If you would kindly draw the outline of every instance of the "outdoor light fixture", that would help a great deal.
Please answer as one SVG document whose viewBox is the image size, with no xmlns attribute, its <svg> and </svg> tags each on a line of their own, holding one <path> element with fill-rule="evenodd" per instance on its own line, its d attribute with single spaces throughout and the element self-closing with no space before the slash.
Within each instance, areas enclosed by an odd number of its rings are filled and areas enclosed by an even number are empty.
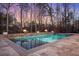
<svg viewBox="0 0 79 59">
<path fill-rule="evenodd" d="M 23 32 L 26 33 L 28 31 L 25 29 L 23 29 Z"/>
<path fill-rule="evenodd" d="M 7 35 L 9 33 L 7 32 L 3 32 L 3 35 Z"/>
<path fill-rule="evenodd" d="M 54 33 L 54 31 L 50 31 L 53 33 Z"/>
<path fill-rule="evenodd" d="M 47 32 L 49 30 L 45 29 L 44 31 Z"/>
<path fill-rule="evenodd" d="M 39 33 L 39 31 L 35 32 L 38 33 Z"/>
</svg>

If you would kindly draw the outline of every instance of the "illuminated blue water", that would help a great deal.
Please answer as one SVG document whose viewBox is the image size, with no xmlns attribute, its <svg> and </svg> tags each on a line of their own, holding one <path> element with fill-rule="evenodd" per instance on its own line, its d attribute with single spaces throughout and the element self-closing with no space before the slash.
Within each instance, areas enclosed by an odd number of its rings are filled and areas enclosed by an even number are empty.
<svg viewBox="0 0 79 59">
<path fill-rule="evenodd" d="M 42 35 L 30 36 L 18 37 L 17 37 L 14 39 L 13 40 L 15 43 L 25 48 L 26 49 L 31 49 L 38 46 L 45 44 L 49 42 L 53 42 L 66 37 L 71 36 L 68 34 L 46 34 Z"/>
<path fill-rule="evenodd" d="M 67 34 L 45 34 L 43 35 L 31 36 L 19 37 L 16 38 L 16 40 L 28 40 L 26 41 L 31 40 L 39 40 L 44 42 L 48 42 L 57 41 L 57 40 L 70 36 Z"/>
</svg>

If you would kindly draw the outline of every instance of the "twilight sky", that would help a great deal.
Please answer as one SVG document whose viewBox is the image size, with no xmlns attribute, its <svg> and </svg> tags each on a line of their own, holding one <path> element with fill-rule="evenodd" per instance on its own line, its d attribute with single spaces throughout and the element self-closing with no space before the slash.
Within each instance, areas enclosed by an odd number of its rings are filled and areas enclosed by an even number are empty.
<svg viewBox="0 0 79 59">
<path fill-rule="evenodd" d="M 20 21 L 20 10 L 19 6 L 15 6 L 18 4 L 14 4 L 10 9 L 9 11 L 11 15 L 15 15 L 16 18 L 19 23 Z M 70 3 L 70 7 L 72 11 L 74 7 L 76 11 L 75 13 L 76 17 L 79 17 L 79 3 Z M 27 21 L 31 19 L 29 18 L 30 16 L 30 9 L 27 14 L 27 18 L 26 16 L 26 12 L 22 12 L 24 13 L 23 16 L 23 20 L 26 21 Z M 55 9 L 56 9 L 56 3 L 52 3 L 52 8 Z M 35 12 L 32 13 L 38 14 L 38 11 L 36 9 Z M 61 11 L 63 8 L 62 3 L 60 4 L 61 6 Z M 50 5 L 50 4 L 49 3 L 49 5 Z M 4 9 L 4 11 L 5 11 L 5 10 Z M 26 19 L 27 19 L 28 20 L 26 20 Z"/>
</svg>

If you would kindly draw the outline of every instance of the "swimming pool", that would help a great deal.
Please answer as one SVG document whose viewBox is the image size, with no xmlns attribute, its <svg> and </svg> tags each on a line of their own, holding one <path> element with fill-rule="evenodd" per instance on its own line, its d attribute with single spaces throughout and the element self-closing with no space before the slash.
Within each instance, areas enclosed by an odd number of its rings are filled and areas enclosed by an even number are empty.
<svg viewBox="0 0 79 59">
<path fill-rule="evenodd" d="M 71 35 L 69 34 L 45 34 L 41 35 L 31 36 L 17 37 L 13 40 L 11 41 L 13 41 L 17 44 L 27 49 L 30 49 L 41 45 L 45 44 L 49 42 L 53 42 L 61 39 L 67 37 Z"/>
</svg>

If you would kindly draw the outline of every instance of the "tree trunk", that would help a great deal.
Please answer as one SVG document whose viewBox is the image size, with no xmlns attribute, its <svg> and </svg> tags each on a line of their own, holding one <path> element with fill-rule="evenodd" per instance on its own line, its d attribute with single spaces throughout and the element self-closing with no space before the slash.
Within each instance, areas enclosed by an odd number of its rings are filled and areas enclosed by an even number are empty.
<svg viewBox="0 0 79 59">
<path fill-rule="evenodd" d="M 7 21 L 6 28 L 7 34 L 9 29 L 8 26 L 9 26 L 8 21 L 8 8 L 7 10 Z"/>
<path fill-rule="evenodd" d="M 34 18 L 35 28 L 35 32 L 37 32 L 37 26 L 36 19 L 36 15 L 35 8 L 36 10 L 35 5 L 34 3 Z"/>
<path fill-rule="evenodd" d="M 32 2 L 31 4 L 31 13 L 30 17 L 31 25 L 31 29 L 30 30 L 32 34 Z"/>
<path fill-rule="evenodd" d="M 50 17 L 51 18 L 52 26 L 51 30 L 55 30 L 52 28 L 54 27 L 53 24 L 52 14 L 52 10 L 51 9 Z M 51 8 L 52 8 L 52 2 L 51 4 Z"/>
<path fill-rule="evenodd" d="M 21 18 L 21 31 L 22 33 L 22 7 L 20 12 L 21 12 L 20 16 Z"/>
</svg>

